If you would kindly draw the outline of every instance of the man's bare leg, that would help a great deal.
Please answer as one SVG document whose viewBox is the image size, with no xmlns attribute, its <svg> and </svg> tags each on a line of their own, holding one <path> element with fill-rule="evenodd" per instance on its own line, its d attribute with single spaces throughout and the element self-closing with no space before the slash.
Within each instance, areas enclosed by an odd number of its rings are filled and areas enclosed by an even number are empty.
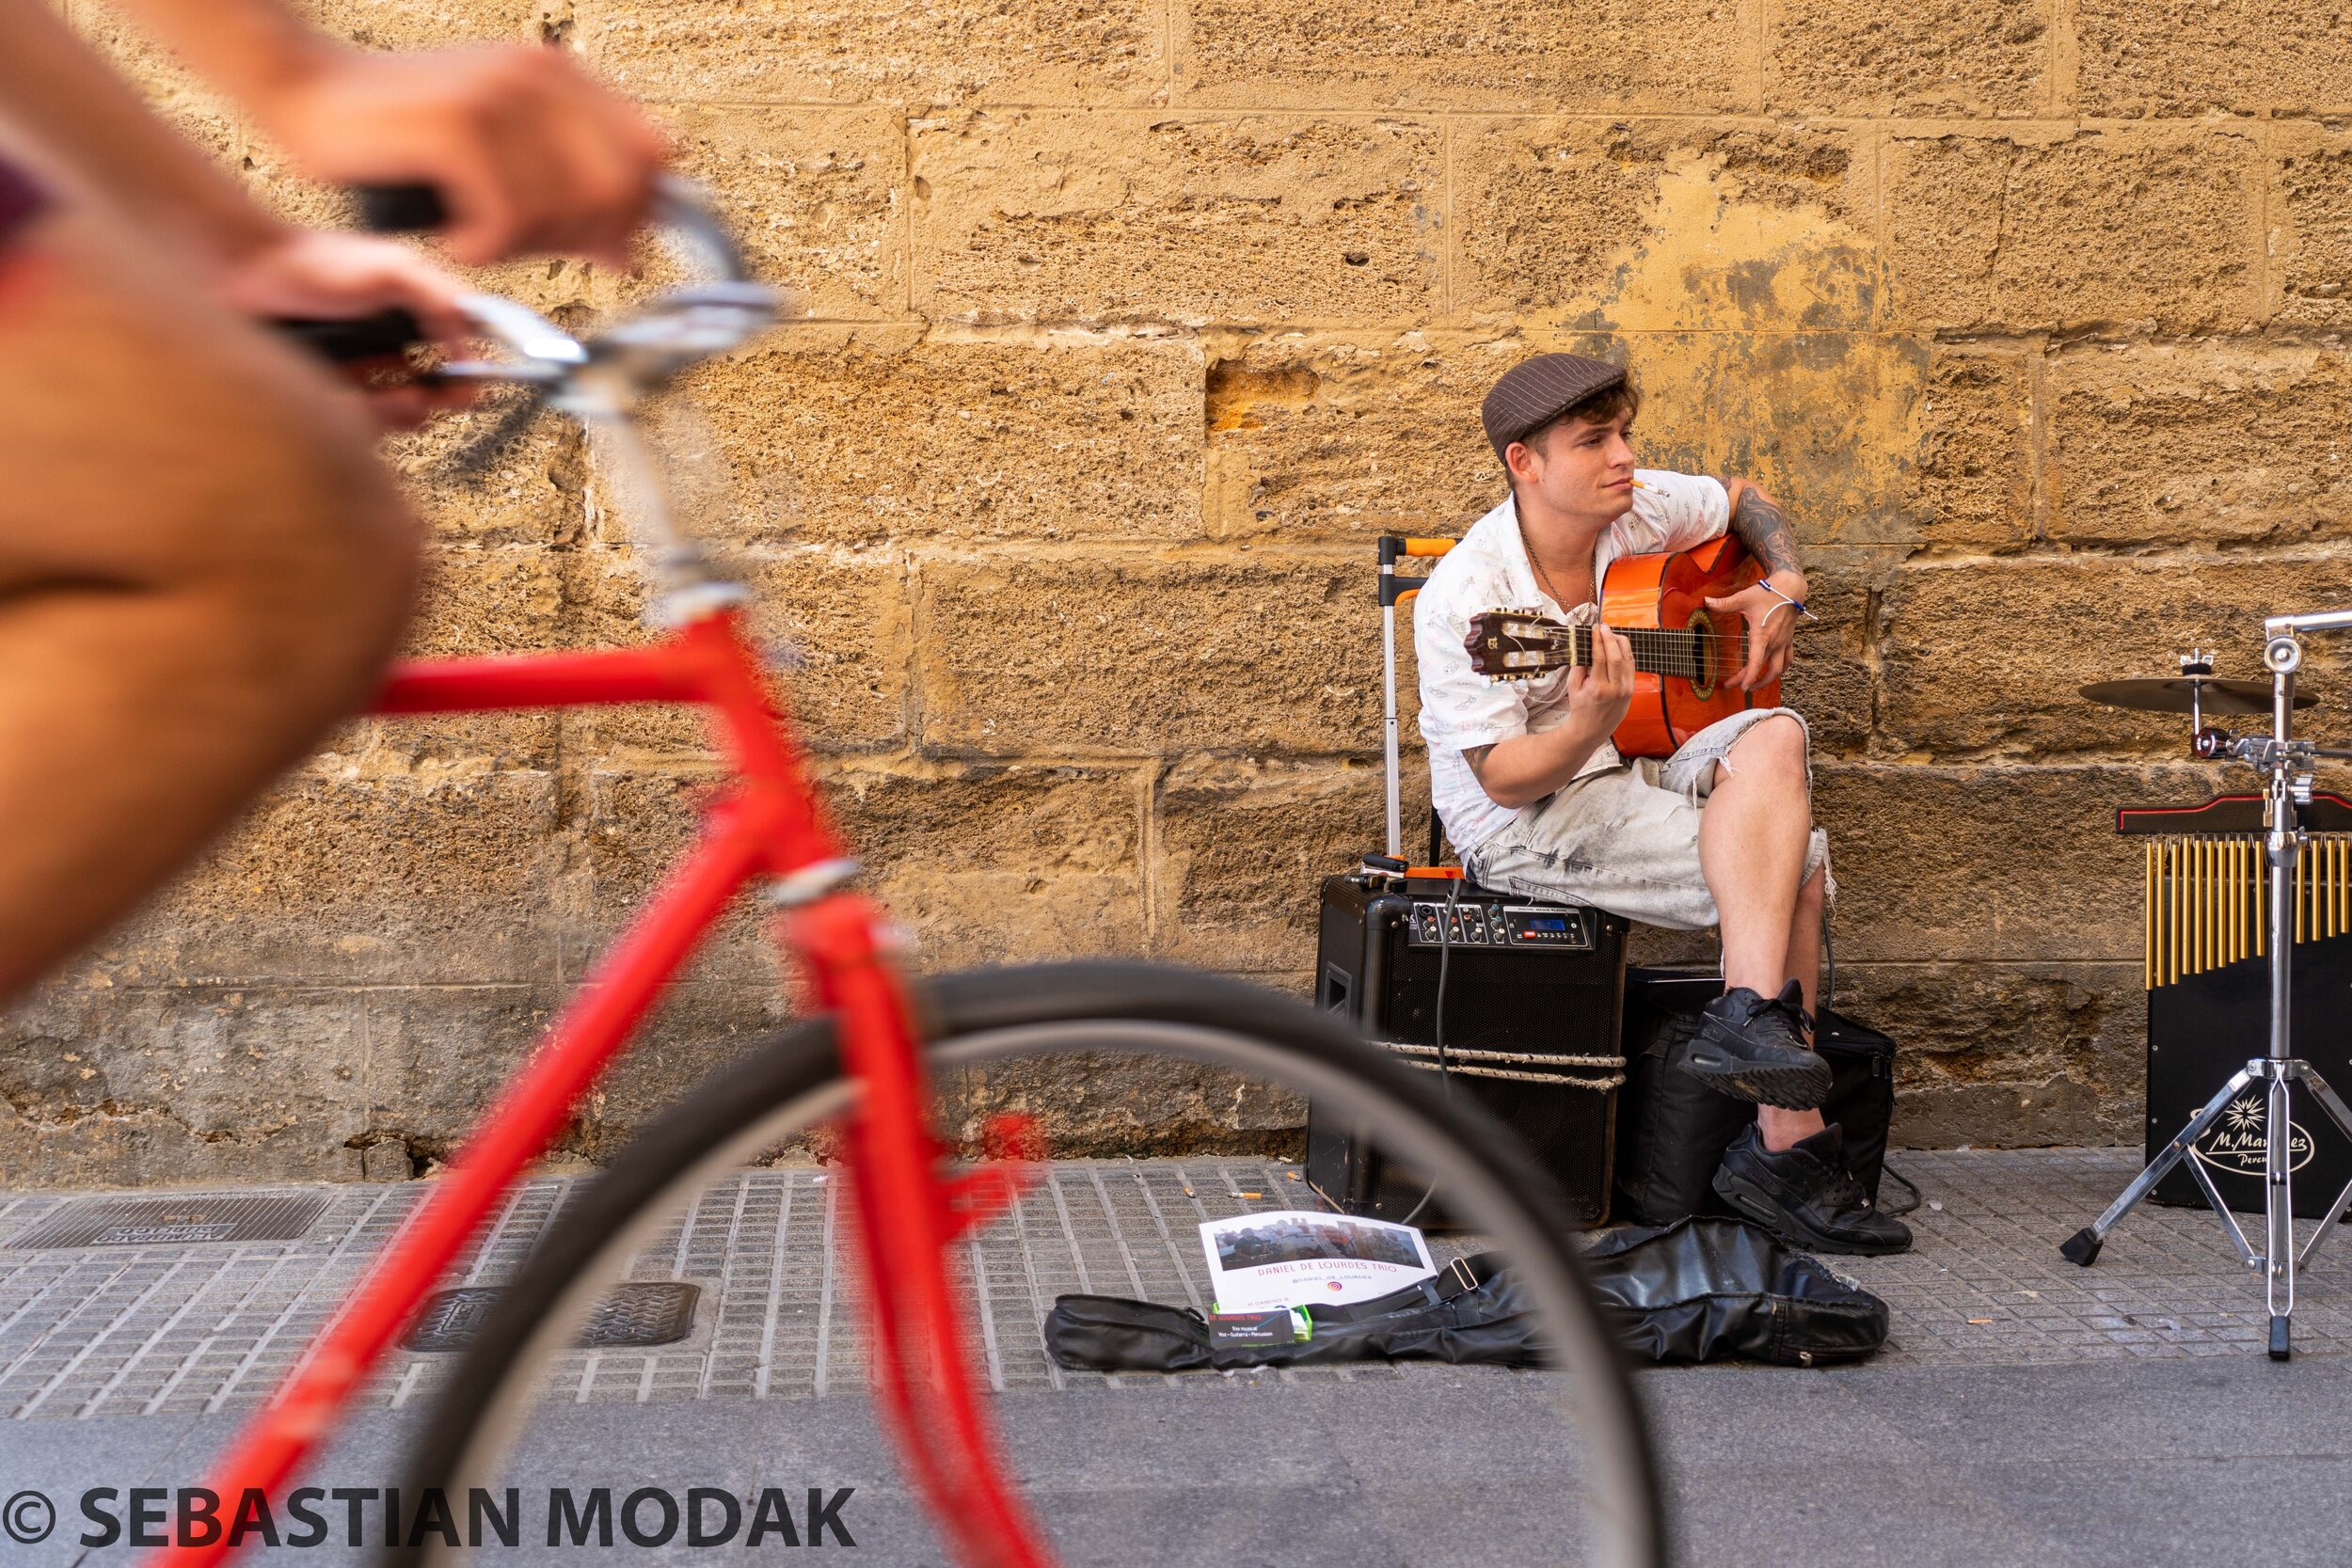
<svg viewBox="0 0 2352 1568">
<path fill-rule="evenodd" d="M 1700 864 L 1718 909 L 1726 988 L 1743 987 L 1765 996 L 1775 995 L 1792 976 L 1800 981 L 1808 1011 L 1813 1006 L 1818 972 L 1821 877 L 1800 883 L 1812 824 L 1805 760 L 1806 731 L 1791 718 L 1764 720 L 1749 727 L 1728 751 L 1700 816 Z M 1818 1109 L 1799 1112 L 1758 1106 L 1759 1126 L 1767 1149 L 1781 1150 L 1823 1127 Z"/>
<path fill-rule="evenodd" d="M 372 458 L 373 434 L 354 399 L 327 377 L 141 255 L 139 239 L 102 216 L 69 206 L 19 233 L 0 263 L 0 995 L 13 994 L 122 914 L 363 698 L 400 635 L 413 586 L 413 530 L 389 481 Z"/>
<path fill-rule="evenodd" d="M 1822 926 L 1827 874 L 1826 868 L 1818 871 L 1801 886 L 1789 927 L 1786 959 L 1787 978 L 1796 979 L 1803 988 L 1804 1004 L 1808 1014 L 1817 1014 Z M 1771 1106 L 1757 1106 L 1760 1136 L 1767 1150 L 1778 1152 L 1822 1130 L 1825 1123 L 1820 1110 L 1791 1111 Z"/>
<path fill-rule="evenodd" d="M 1727 752 L 1700 816 L 1699 851 L 1702 871 L 1718 908 L 1726 987 L 1743 987 L 1768 996 L 1777 992 L 1788 976 L 1789 939 L 1811 825 L 1803 724 L 1791 717 L 1768 719 L 1750 726 Z"/>
</svg>

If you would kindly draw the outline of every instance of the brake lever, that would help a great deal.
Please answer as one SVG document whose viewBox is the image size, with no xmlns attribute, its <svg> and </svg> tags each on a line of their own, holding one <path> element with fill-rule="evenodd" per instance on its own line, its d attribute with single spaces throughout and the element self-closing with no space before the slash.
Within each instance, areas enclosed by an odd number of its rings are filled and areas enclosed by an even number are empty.
<svg viewBox="0 0 2352 1568">
<path fill-rule="evenodd" d="M 459 301 L 459 308 L 489 337 L 526 360 L 553 365 L 580 365 L 588 362 L 588 350 L 581 342 L 530 308 L 502 296 L 483 293 L 469 293 Z"/>
</svg>

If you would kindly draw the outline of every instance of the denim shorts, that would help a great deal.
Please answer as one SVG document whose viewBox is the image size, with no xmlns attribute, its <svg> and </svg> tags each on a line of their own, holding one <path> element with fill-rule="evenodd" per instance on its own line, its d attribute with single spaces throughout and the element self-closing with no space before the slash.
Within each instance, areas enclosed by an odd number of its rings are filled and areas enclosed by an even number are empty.
<svg viewBox="0 0 2352 1568">
<path fill-rule="evenodd" d="M 1464 865 L 1480 886 L 1530 898 L 1591 905 L 1641 923 L 1676 929 L 1703 929 L 1718 924 L 1717 907 L 1701 871 L 1697 843 L 1701 814 L 1726 752 L 1751 725 L 1779 714 L 1804 722 L 1792 709 L 1745 710 L 1702 729 L 1663 762 L 1646 758 L 1587 775 L 1521 810 L 1515 819 L 1464 854 Z M 1808 879 L 1828 865 L 1827 835 L 1815 828 L 1808 844 L 1803 877 Z"/>
</svg>

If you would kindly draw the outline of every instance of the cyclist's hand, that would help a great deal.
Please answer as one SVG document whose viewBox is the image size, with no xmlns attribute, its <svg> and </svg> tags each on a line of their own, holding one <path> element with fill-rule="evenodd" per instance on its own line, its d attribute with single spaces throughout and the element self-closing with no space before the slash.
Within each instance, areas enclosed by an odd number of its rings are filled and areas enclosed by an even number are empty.
<svg viewBox="0 0 2352 1568">
<path fill-rule="evenodd" d="M 634 105 L 606 89 L 555 49 L 513 44 L 400 55 L 337 49 L 311 56 L 252 104 L 263 127 L 313 180 L 345 185 L 428 184 L 436 188 L 451 212 L 447 251 L 459 261 L 475 265 L 530 252 L 564 252 L 626 265 L 630 235 L 646 221 L 667 150 L 664 140 Z"/>
<path fill-rule="evenodd" d="M 216 279 L 214 290 L 226 305 L 257 317 L 334 319 L 364 317 L 394 306 L 408 310 L 444 351 L 457 356 L 470 351 L 469 325 L 458 305 L 467 286 L 412 248 L 393 241 L 332 230 L 288 230 L 279 240 L 240 255 Z M 374 386 L 363 384 L 373 412 L 388 427 L 406 428 L 469 399 L 463 386 L 430 387 L 410 382 Z"/>
</svg>

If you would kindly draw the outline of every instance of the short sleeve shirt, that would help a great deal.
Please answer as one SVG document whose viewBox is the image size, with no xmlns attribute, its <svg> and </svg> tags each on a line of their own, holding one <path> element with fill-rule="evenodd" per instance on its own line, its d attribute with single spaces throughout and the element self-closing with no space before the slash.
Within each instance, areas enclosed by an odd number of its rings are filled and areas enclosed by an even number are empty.
<svg viewBox="0 0 2352 1568">
<path fill-rule="evenodd" d="M 1565 670 L 1528 682 L 1492 682 L 1473 672 L 1465 641 L 1471 614 L 1497 608 L 1533 608 L 1576 625 L 1598 619 L 1598 603 L 1561 606 L 1543 591 L 1527 556 L 1513 499 L 1508 498 L 1479 520 L 1427 577 L 1415 601 L 1414 630 L 1421 700 L 1420 726 L 1428 749 L 1434 802 L 1455 850 L 1465 852 L 1516 817 L 1516 812 L 1487 798 L 1462 752 L 1555 727 L 1567 718 Z M 1593 574 L 1596 589 L 1618 556 L 1684 550 L 1726 532 L 1730 518 L 1725 486 L 1712 477 L 1640 469 L 1631 511 L 1612 524 L 1596 545 Z M 1580 770 L 1578 777 L 1620 765 L 1614 747 L 1604 742 Z"/>
</svg>

